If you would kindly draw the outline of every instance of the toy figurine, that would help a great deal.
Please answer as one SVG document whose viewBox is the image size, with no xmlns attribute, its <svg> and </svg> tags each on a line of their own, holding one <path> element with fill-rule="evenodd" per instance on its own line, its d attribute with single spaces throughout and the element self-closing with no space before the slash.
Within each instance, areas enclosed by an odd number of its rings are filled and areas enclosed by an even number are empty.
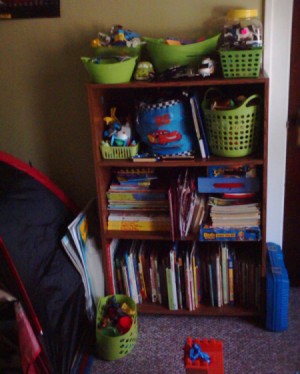
<svg viewBox="0 0 300 374">
<path fill-rule="evenodd" d="M 209 58 L 204 58 L 206 59 L 203 59 L 200 65 L 198 70 L 201 76 L 204 77 L 208 77 L 215 73 L 215 64 L 213 60 Z"/>
<path fill-rule="evenodd" d="M 205 361 L 209 363 L 210 363 L 210 356 L 206 353 L 202 351 L 200 346 L 197 344 L 195 342 L 190 350 L 190 359 L 193 361 L 197 359 L 198 358 L 200 358 Z"/>
<path fill-rule="evenodd" d="M 153 79 L 155 75 L 155 72 L 152 63 L 148 61 L 143 61 L 139 62 L 136 68 L 134 75 L 134 79 L 137 80 L 148 81 Z"/>
</svg>

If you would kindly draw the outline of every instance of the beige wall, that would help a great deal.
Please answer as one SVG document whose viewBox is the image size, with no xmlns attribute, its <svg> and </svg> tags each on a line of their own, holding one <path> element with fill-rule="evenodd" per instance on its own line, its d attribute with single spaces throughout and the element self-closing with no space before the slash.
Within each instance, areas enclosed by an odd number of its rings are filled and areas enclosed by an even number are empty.
<svg viewBox="0 0 300 374">
<path fill-rule="evenodd" d="M 0 97 L 0 149 L 12 154 L 26 162 L 31 161 L 33 165 L 45 173 L 62 188 L 82 207 L 95 193 L 87 102 L 85 85 L 87 77 L 79 58 L 90 54 L 89 41 L 96 36 L 98 31 L 108 32 L 112 24 L 120 24 L 145 36 L 162 37 L 171 36 L 195 37 L 217 32 L 223 23 L 222 18 L 230 8 L 257 8 L 262 18 L 263 0 L 246 1 L 230 0 L 223 1 L 213 0 L 154 0 L 150 1 L 142 0 L 87 0 L 61 0 L 61 17 L 52 19 L 36 19 L 5 21 L 0 21 L 0 80 L 1 84 Z"/>
</svg>

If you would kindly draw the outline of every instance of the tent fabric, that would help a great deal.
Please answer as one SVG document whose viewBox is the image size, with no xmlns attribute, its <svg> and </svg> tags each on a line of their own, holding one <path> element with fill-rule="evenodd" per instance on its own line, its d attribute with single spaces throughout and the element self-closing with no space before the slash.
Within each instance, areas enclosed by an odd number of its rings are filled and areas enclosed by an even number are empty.
<svg viewBox="0 0 300 374">
<path fill-rule="evenodd" d="M 85 312 L 85 302 L 83 285 L 80 276 L 65 253 L 60 241 L 67 229 L 67 225 L 73 220 L 77 211 L 75 206 L 67 196 L 45 176 L 34 168 L 1 151 L 0 154 L 0 237 L 8 253 L 0 263 L 0 279 L 12 294 L 23 301 L 29 320 L 34 324 L 36 334 L 40 323 L 42 335 L 43 348 L 49 361 L 50 371 L 54 373 L 69 373 L 72 369 L 73 362 L 83 338 L 92 328 L 87 320 Z M 12 269 L 7 266 L 9 256 L 17 274 L 13 274 Z M 34 323 L 33 312 L 38 317 Z M 34 310 L 30 310 L 30 304 Z M 17 281 L 18 275 L 20 282 Z"/>
</svg>

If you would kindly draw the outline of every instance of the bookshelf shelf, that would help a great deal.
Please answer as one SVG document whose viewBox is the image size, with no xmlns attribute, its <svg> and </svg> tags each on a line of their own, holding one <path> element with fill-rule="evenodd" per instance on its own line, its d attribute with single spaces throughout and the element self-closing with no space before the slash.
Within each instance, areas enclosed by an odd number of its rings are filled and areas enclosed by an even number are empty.
<svg viewBox="0 0 300 374">
<path fill-rule="evenodd" d="M 253 316 L 262 315 L 264 308 L 264 303 L 266 267 L 266 210 L 268 135 L 268 109 L 269 79 L 263 72 L 258 78 L 229 79 L 215 78 L 162 82 L 134 82 L 123 84 L 87 84 L 87 88 L 94 162 L 94 167 L 98 198 L 98 207 L 100 222 L 100 230 L 102 245 L 107 294 L 113 293 L 115 289 L 113 278 L 111 244 L 115 241 L 126 242 L 134 240 L 145 241 L 153 244 L 170 242 L 174 239 L 184 246 L 188 246 L 199 238 L 199 234 L 190 234 L 186 237 L 180 237 L 169 232 L 108 230 L 108 219 L 109 211 L 106 193 L 110 187 L 114 170 L 120 169 L 143 168 L 153 168 L 167 182 L 180 170 L 189 169 L 203 176 L 209 166 L 224 165 L 228 167 L 234 167 L 240 165 L 251 165 L 257 168 L 258 175 L 260 182 L 261 224 L 261 240 L 254 242 L 245 241 L 232 243 L 236 251 L 247 252 L 256 251 L 259 263 L 259 304 L 254 308 L 245 304 L 226 305 L 221 307 L 212 306 L 201 303 L 194 311 L 189 311 L 187 307 L 179 310 L 170 310 L 165 306 L 147 300 L 138 306 L 139 313 L 206 316 Z M 130 159 L 103 159 L 100 150 L 100 145 L 103 139 L 103 132 L 105 125 L 103 118 L 109 114 L 111 107 L 117 107 L 117 113 L 126 111 L 134 116 L 136 102 L 148 94 L 160 96 L 162 92 L 181 92 L 183 89 L 197 91 L 198 97 L 202 98 L 209 87 L 216 87 L 228 92 L 238 93 L 242 91 L 247 95 L 259 94 L 262 99 L 262 117 L 259 135 L 259 144 L 257 152 L 245 157 L 234 158 L 214 156 L 204 159 L 198 156 L 194 159 L 178 160 L 159 160 L 154 162 L 144 161 L 135 162 Z M 199 241 L 198 245 L 205 250 L 215 243 L 221 243 L 215 241 L 203 242 Z"/>
<path fill-rule="evenodd" d="M 200 307 L 193 311 L 190 311 L 186 309 L 174 310 L 170 310 L 166 307 L 148 302 L 138 305 L 138 311 L 139 313 L 160 315 L 165 314 L 179 316 L 187 315 L 188 316 L 220 316 L 243 317 L 256 317 L 260 315 L 258 311 L 256 310 L 243 307 L 231 306 L 224 306 L 220 308 L 201 304 Z"/>
<path fill-rule="evenodd" d="M 194 167 L 204 167 L 216 165 L 237 165 L 237 158 L 227 158 L 225 159 L 220 157 L 212 156 L 208 159 L 195 158 L 194 160 L 167 160 L 152 162 L 147 161 L 143 162 L 141 161 L 137 163 L 130 160 L 100 160 L 97 167 L 101 168 L 124 167 L 124 168 L 131 167 L 144 167 L 163 168 Z M 263 165 L 264 161 L 263 157 L 257 156 L 250 157 L 244 157 L 239 159 L 240 162 L 245 164 L 250 163 L 253 165 Z"/>
</svg>

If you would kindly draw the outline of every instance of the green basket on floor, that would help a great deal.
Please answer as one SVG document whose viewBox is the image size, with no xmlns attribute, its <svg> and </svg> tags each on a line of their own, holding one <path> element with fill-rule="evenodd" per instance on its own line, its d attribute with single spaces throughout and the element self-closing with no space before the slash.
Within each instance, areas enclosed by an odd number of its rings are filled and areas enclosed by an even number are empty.
<svg viewBox="0 0 300 374">
<path fill-rule="evenodd" d="M 101 321 L 103 314 L 103 309 L 106 304 L 108 300 L 112 295 L 104 297 L 100 298 L 98 305 L 97 311 L 96 322 L 96 353 L 99 358 L 110 361 L 118 359 L 124 357 L 130 353 L 135 345 L 137 340 L 138 335 L 137 312 L 137 308 L 135 302 L 129 297 L 125 295 L 114 295 L 118 304 L 126 303 L 129 307 L 135 311 L 132 325 L 129 331 L 123 335 L 117 336 L 111 336 L 105 335 L 104 330 L 97 327 Z"/>
<path fill-rule="evenodd" d="M 210 110 L 208 96 L 212 91 L 220 92 L 212 87 L 206 91 L 202 104 L 202 108 L 204 116 L 205 128 L 210 150 L 214 155 L 224 157 L 243 157 L 252 153 L 256 150 L 258 142 L 258 135 L 260 126 L 261 110 L 261 98 L 259 95 L 255 94 L 249 97 L 239 106 L 233 109 L 221 110 Z"/>
<path fill-rule="evenodd" d="M 221 65 L 224 78 L 243 78 L 258 77 L 259 75 L 262 63 L 262 48 L 254 48 L 256 49 L 237 51 L 219 50 Z"/>
</svg>

